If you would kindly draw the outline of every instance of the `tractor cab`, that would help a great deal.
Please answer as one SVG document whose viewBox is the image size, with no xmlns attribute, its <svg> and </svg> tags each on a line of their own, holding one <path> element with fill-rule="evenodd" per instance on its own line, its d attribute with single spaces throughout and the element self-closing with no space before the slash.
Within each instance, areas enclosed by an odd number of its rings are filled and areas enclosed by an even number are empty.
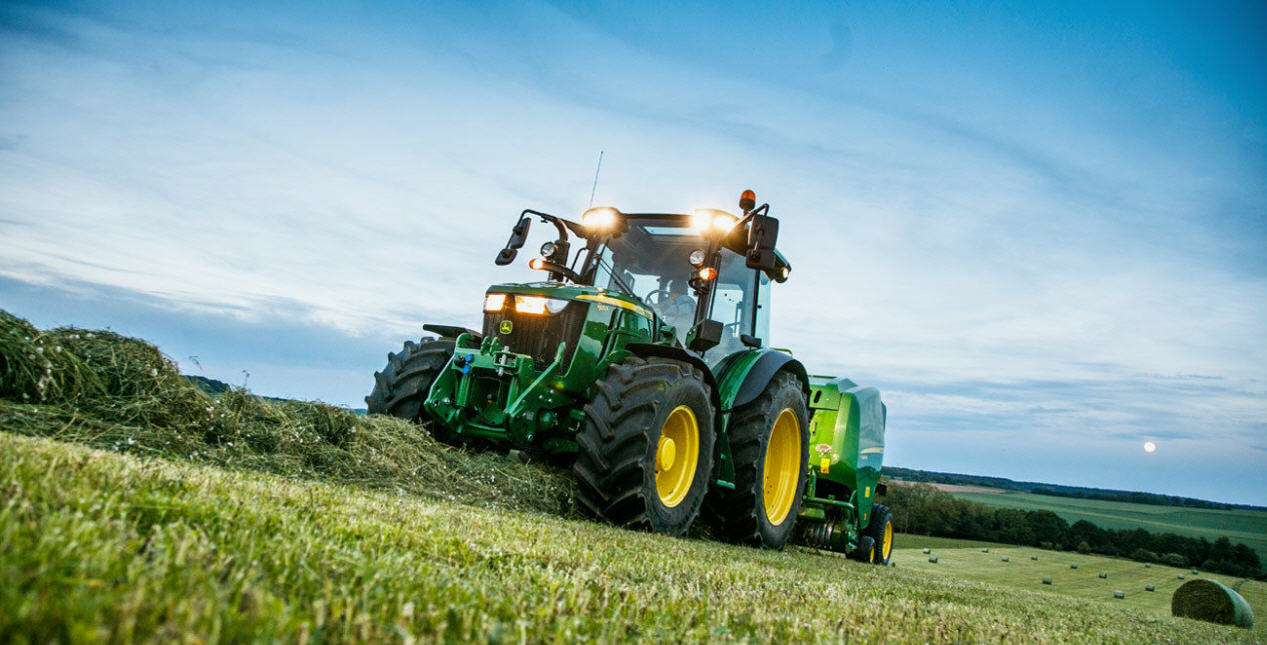
<svg viewBox="0 0 1267 645">
<path fill-rule="evenodd" d="M 744 347 L 744 335 L 757 347 L 768 339 L 770 287 L 772 281 L 763 273 L 746 266 L 743 256 L 732 252 L 723 253 L 714 274 L 704 266 L 709 240 L 686 217 L 645 215 L 630 217 L 627 232 L 603 245 L 600 249 L 594 283 L 605 290 L 626 293 L 644 302 L 656 315 L 663 326 L 670 328 L 678 345 L 687 346 L 687 336 L 698 320 L 712 319 L 720 323 L 721 331 L 717 346 L 706 351 L 710 364 Z M 706 281 L 700 277 L 701 270 L 712 278 Z"/>
<path fill-rule="evenodd" d="M 699 209 L 689 214 L 623 213 L 612 207 L 591 208 L 576 222 L 533 210 L 524 210 L 507 244 L 498 255 L 497 264 L 509 264 L 523 245 L 533 216 L 554 226 L 559 238 L 542 246 L 540 256 L 529 261 L 529 267 L 549 273 L 550 281 L 563 290 L 573 286 L 596 287 L 602 295 L 628 301 L 649 314 L 653 338 L 704 355 L 713 367 L 728 355 L 746 348 L 759 348 L 769 340 L 769 292 L 773 281 L 785 282 L 791 267 L 775 249 L 778 221 L 768 215 L 768 204 L 756 209 L 754 196 L 748 191 L 741 200 L 742 218 L 717 209 Z M 572 234 L 584 242 L 574 255 Z M 504 287 L 496 284 L 489 293 Z"/>
</svg>

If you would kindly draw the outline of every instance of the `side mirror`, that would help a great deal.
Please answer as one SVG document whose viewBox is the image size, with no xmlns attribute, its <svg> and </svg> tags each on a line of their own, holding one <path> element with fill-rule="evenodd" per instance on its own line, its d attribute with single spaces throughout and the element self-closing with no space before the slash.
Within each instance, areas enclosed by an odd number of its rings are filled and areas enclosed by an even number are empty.
<svg viewBox="0 0 1267 645">
<path fill-rule="evenodd" d="M 495 261 L 497 265 L 502 266 L 510 264 L 515 258 L 518 250 L 525 244 L 531 224 L 531 220 L 527 217 L 522 217 L 512 229 L 512 233 L 506 245 L 499 253 Z"/>
<path fill-rule="evenodd" d="M 746 267 L 768 272 L 774 270 L 777 266 L 777 259 L 775 255 L 779 223 L 778 219 L 764 215 L 755 215 L 750 223 L 748 235 L 748 249 L 746 255 Z"/>
<path fill-rule="evenodd" d="M 693 351 L 703 353 L 719 344 L 722 336 L 723 324 L 717 320 L 705 319 L 693 327 L 687 334 L 687 347 Z"/>
</svg>

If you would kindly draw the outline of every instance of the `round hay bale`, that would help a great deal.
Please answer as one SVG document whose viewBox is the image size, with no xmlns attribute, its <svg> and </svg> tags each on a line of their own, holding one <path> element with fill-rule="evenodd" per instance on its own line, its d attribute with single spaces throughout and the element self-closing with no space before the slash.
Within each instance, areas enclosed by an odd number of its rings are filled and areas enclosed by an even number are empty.
<svg viewBox="0 0 1267 645">
<path fill-rule="evenodd" d="M 1078 568 L 1078 564 L 1075 562 L 1076 563 L 1071 563 L 1070 568 L 1072 569 L 1076 569 Z"/>
<path fill-rule="evenodd" d="M 984 553 L 988 553 L 989 552 L 989 548 L 988 547 L 987 548 L 983 548 L 980 550 Z"/>
<path fill-rule="evenodd" d="M 1198 569 L 1194 567 L 1194 568 L 1191 569 L 1191 573 L 1195 575 L 1199 573 Z"/>
<path fill-rule="evenodd" d="M 1107 572 L 1099 572 L 1098 577 L 1102 579 L 1106 579 L 1107 577 Z"/>
<path fill-rule="evenodd" d="M 1119 599 L 1124 599 L 1125 595 L 1124 591 L 1118 590 L 1117 590 L 1113 592 L 1113 594 L 1114 598 Z"/>
<path fill-rule="evenodd" d="M 1030 559 L 1035 561 L 1038 560 L 1038 556 L 1036 555 L 1032 555 Z"/>
<path fill-rule="evenodd" d="M 1009 556 L 1002 556 L 1002 561 L 1005 562 L 1009 562 L 1010 560 Z"/>
<path fill-rule="evenodd" d="M 938 561 L 938 556 L 934 555 L 931 555 L 928 560 L 931 563 L 937 563 Z"/>
<path fill-rule="evenodd" d="M 931 549 L 926 547 L 922 549 L 922 550 L 924 554 L 929 554 L 931 553 Z"/>
<path fill-rule="evenodd" d="M 1185 578 L 1184 574 L 1178 574 L 1177 577 L 1177 579 L 1181 580 L 1185 579 Z"/>
<path fill-rule="evenodd" d="M 897 566 L 895 561 L 890 561 L 888 566 L 892 568 L 896 568 L 896 566 Z"/>
<path fill-rule="evenodd" d="M 1146 568 L 1150 568 L 1151 567 L 1151 563 L 1144 563 L 1144 567 Z"/>
<path fill-rule="evenodd" d="M 1053 585 L 1052 578 L 1048 576 L 1044 576 L 1042 580 L 1042 584 L 1047 585 Z"/>
<path fill-rule="evenodd" d="M 1251 607 L 1240 594 L 1215 580 L 1207 579 L 1198 579 L 1187 582 L 1179 587 L 1172 596 L 1171 605 L 1172 615 L 1186 617 L 1226 625 L 1234 625 L 1238 627 L 1249 629 L 1253 627 L 1253 616 Z"/>
<path fill-rule="evenodd" d="M 1148 584 L 1144 587 L 1146 591 L 1151 592 L 1155 591 L 1155 586 L 1152 584 Z"/>
</svg>

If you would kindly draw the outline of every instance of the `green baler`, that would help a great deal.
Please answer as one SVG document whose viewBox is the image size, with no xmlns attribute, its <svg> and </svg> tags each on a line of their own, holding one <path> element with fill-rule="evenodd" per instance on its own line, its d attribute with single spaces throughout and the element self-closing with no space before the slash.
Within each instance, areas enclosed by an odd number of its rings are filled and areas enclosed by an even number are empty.
<svg viewBox="0 0 1267 645">
<path fill-rule="evenodd" d="M 740 198 L 741 216 L 707 208 L 688 214 L 628 214 L 609 207 L 590 208 L 577 222 L 532 210 L 522 212 L 496 262 L 509 265 L 526 242 L 533 218 L 553 226 L 556 235 L 528 265 L 549 277 L 546 281 L 494 285 L 486 291 L 482 330 L 430 324 L 423 327 L 437 337 L 408 342 L 375 377 L 374 391 L 366 398 L 371 413 L 386 413 L 426 423 L 442 441 L 518 451 L 527 457 L 573 469 L 581 502 L 595 517 L 630 527 L 680 536 L 703 514 L 717 535 L 738 543 L 779 549 L 796 533 L 808 544 L 849 553 L 868 561 L 887 562 L 892 542 L 891 514 L 873 499 L 879 494 L 885 413 L 878 391 L 846 380 L 810 376 L 790 352 L 768 348 L 771 286 L 788 278 L 792 267 L 775 248 L 779 224 L 749 190 Z"/>
</svg>

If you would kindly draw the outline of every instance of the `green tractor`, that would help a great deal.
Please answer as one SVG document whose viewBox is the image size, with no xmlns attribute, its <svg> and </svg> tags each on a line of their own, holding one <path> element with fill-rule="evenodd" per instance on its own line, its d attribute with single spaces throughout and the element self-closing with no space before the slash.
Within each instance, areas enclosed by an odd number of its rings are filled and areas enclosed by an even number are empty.
<svg viewBox="0 0 1267 645">
<path fill-rule="evenodd" d="M 529 458 L 570 468 L 577 479 L 579 500 L 592 515 L 620 526 L 682 536 L 702 514 L 717 536 L 736 543 L 778 549 L 795 535 L 805 544 L 852 554 L 864 561 L 887 563 L 892 545 L 892 514 L 873 499 L 884 491 L 880 478 L 886 412 L 878 391 L 843 379 L 810 375 L 790 351 L 768 348 L 771 287 L 787 280 L 791 267 L 776 247 L 779 221 L 746 190 L 740 200 L 741 216 L 710 208 L 689 214 L 623 213 L 611 207 L 590 208 L 577 222 L 533 210 L 523 210 L 495 264 L 509 265 L 525 243 L 533 220 L 552 225 L 557 238 L 544 244 L 528 266 L 549 278 L 541 282 L 493 285 L 485 293 L 483 330 L 432 324 L 423 327 L 435 337 L 407 343 L 376 376 L 367 409 L 425 423 L 440 441 L 518 452 Z"/>
</svg>

